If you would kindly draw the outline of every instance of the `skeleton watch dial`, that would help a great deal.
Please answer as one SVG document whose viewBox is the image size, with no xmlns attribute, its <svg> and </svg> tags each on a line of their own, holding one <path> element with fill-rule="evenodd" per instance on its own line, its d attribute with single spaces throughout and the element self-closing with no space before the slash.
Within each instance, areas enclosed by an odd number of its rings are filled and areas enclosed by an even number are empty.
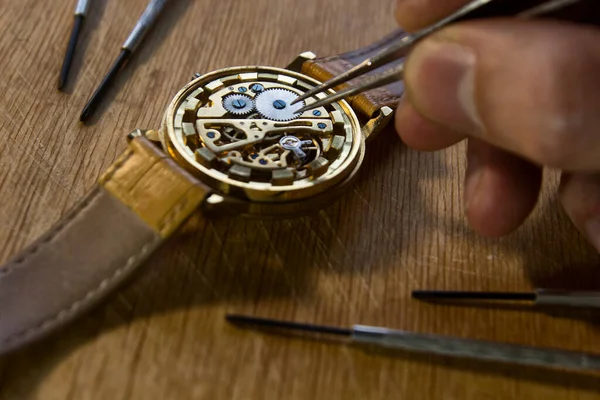
<svg viewBox="0 0 600 400">
<path fill-rule="evenodd" d="M 320 83 L 313 79 L 290 70 L 268 67 L 238 67 L 221 70 L 196 78 L 180 91 L 165 114 L 161 135 L 162 144 L 172 155 L 205 182 L 221 192 L 256 201 L 284 202 L 313 196 L 342 181 L 355 171 L 362 157 L 363 143 L 358 119 L 348 104 L 343 101 L 302 113 L 296 112 L 307 103 L 290 104 L 296 97 Z"/>
</svg>

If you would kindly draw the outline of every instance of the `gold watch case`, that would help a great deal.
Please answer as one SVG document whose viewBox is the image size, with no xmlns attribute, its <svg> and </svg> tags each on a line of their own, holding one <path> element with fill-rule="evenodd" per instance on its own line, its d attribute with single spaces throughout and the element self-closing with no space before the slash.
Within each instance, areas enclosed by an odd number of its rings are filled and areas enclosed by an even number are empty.
<svg viewBox="0 0 600 400">
<path fill-rule="evenodd" d="M 202 75 L 198 75 L 177 93 L 166 110 L 158 136 L 162 148 L 183 167 L 215 191 L 205 202 L 205 210 L 214 213 L 222 212 L 266 216 L 299 215 L 331 204 L 354 177 L 361 166 L 365 151 L 365 136 L 383 125 L 384 119 L 380 116 L 362 125 L 354 111 L 345 100 L 299 114 L 294 111 L 326 95 L 322 94 L 291 106 L 290 101 L 322 82 L 301 73 L 293 67 L 312 53 L 304 53 L 287 68 L 260 66 L 244 66 L 221 69 Z"/>
</svg>

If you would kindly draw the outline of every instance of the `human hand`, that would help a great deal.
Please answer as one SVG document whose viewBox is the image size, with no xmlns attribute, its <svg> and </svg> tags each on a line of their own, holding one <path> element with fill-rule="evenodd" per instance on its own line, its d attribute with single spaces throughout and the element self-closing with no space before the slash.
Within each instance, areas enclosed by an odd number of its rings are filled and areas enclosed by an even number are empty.
<svg viewBox="0 0 600 400">
<path fill-rule="evenodd" d="M 474 230 L 485 236 L 500 236 L 510 233 L 523 223 L 537 202 L 544 167 L 562 169 L 560 197 L 565 210 L 573 222 L 600 252 L 600 28 L 552 21 L 520 21 L 509 19 L 457 23 L 440 31 L 416 46 L 406 63 L 405 78 L 406 93 L 396 113 L 396 129 L 405 143 L 416 149 L 430 151 L 442 149 L 467 139 L 467 168 L 464 194 L 467 220 Z M 465 4 L 468 0 L 398 0 L 397 19 L 403 29 L 413 31 L 438 20 Z"/>
</svg>

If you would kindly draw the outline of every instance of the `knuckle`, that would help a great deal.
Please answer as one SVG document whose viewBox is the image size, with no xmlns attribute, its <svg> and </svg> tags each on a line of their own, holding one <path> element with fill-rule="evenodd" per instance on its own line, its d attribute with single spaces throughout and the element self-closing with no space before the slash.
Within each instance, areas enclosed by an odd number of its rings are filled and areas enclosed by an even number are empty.
<svg viewBox="0 0 600 400">
<path fill-rule="evenodd" d="M 577 155 L 582 149 L 586 122 L 582 93 L 586 92 L 585 81 L 579 78 L 567 78 L 578 71 L 572 63 L 568 63 L 562 58 L 553 57 L 549 62 L 546 77 L 539 82 L 546 87 L 540 89 L 540 94 L 544 97 L 538 100 L 539 107 L 535 114 L 536 133 L 534 143 L 536 147 L 536 153 L 544 165 L 558 168 L 570 165 L 574 162 Z"/>
<path fill-rule="evenodd" d="M 486 128 L 484 135 L 539 164 L 558 169 L 589 169 L 600 165 L 594 155 L 600 151 L 600 114 L 597 107 L 600 102 L 600 75 L 597 71 L 600 66 L 600 37 L 597 32 L 591 33 L 540 21 L 540 25 L 521 25 L 517 28 L 530 35 L 531 40 L 526 43 L 516 43 L 505 35 L 498 35 L 498 50 L 485 50 L 485 56 L 480 63 L 478 100 Z"/>
<path fill-rule="evenodd" d="M 576 154 L 579 147 L 578 138 L 574 125 L 571 120 L 563 115 L 557 114 L 554 117 L 550 117 L 543 126 L 546 128 L 537 135 L 536 147 L 535 151 L 540 162 L 544 165 L 554 168 L 561 168 L 571 164 Z"/>
</svg>

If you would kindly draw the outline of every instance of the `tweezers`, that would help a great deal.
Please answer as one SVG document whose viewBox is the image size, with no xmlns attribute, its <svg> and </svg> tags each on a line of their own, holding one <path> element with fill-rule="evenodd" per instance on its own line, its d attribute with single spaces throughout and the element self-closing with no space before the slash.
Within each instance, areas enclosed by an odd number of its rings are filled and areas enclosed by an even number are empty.
<svg viewBox="0 0 600 400">
<path fill-rule="evenodd" d="M 416 44 L 433 33 L 453 23 L 473 19 L 497 17 L 514 17 L 522 19 L 528 19 L 536 17 L 548 17 L 572 22 L 595 23 L 600 23 L 597 13 L 600 9 L 598 0 L 472 0 L 453 14 L 421 30 L 406 36 L 374 56 L 366 59 L 356 66 L 344 73 L 321 84 L 294 100 L 293 104 L 318 95 L 325 91 L 367 74 L 388 64 L 405 58 Z M 360 82 L 336 92 L 329 92 L 328 96 L 321 95 L 315 102 L 309 103 L 297 111 L 302 112 L 315 108 L 327 105 L 345 98 L 373 89 L 388 85 L 403 79 L 405 63 L 403 61 L 380 74 L 366 77 Z"/>
</svg>

